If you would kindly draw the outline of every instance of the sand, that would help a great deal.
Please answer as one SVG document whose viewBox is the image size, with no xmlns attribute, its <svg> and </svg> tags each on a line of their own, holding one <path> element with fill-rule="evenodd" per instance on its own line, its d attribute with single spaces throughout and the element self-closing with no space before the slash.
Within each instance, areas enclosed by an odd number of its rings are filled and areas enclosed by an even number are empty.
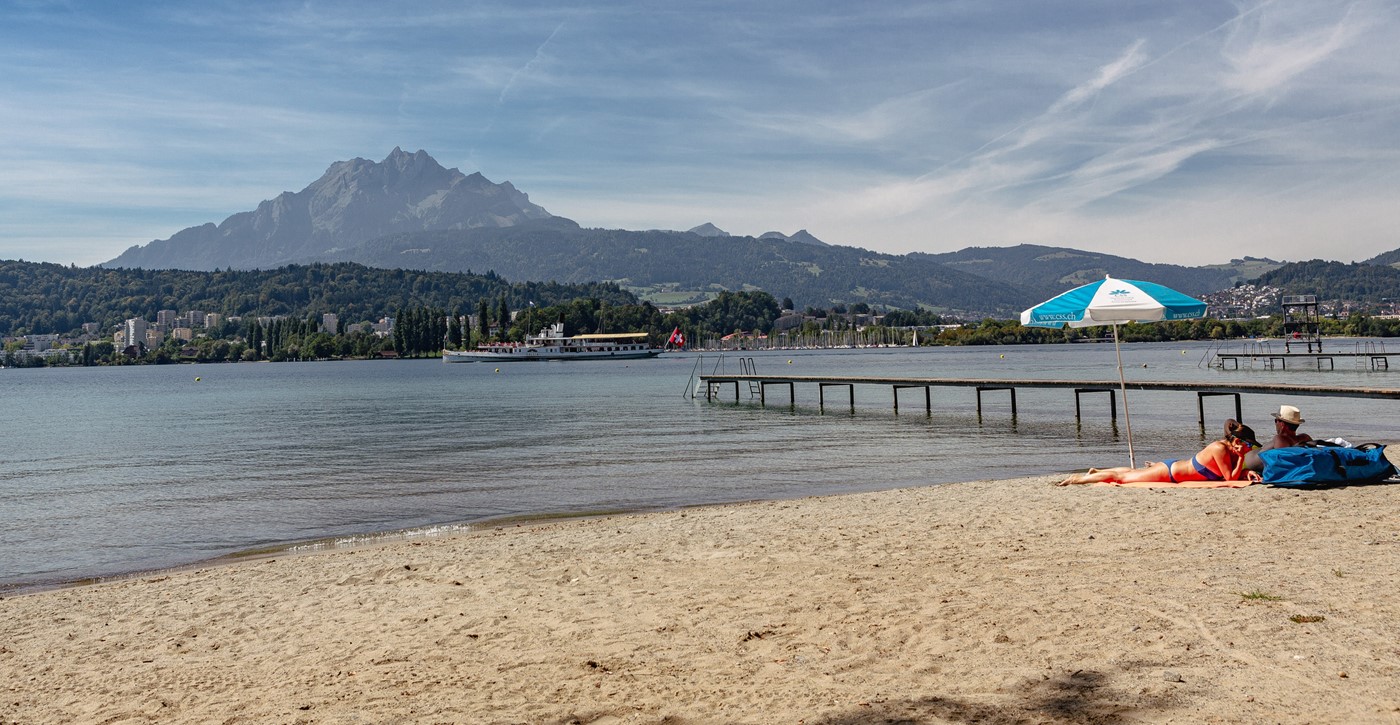
<svg viewBox="0 0 1400 725">
<path fill-rule="evenodd" d="M 425 723 L 679 723 L 1400 722 L 1400 484 L 1302 492 L 1261 486 L 1218 491 L 1051 486 L 1055 476 L 501 527 L 457 536 L 247 562 L 0 599 L 0 722 Z"/>
</svg>

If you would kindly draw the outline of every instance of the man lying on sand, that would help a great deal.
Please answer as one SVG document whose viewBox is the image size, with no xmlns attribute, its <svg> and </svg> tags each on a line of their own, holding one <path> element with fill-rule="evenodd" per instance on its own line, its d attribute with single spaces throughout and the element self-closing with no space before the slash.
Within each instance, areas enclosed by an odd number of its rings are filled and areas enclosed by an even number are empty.
<svg viewBox="0 0 1400 725">
<path fill-rule="evenodd" d="M 1262 480 L 1257 472 L 1245 470 L 1245 455 L 1251 450 L 1260 446 L 1251 427 L 1228 418 L 1224 423 L 1225 437 L 1209 444 L 1188 460 L 1182 459 L 1151 463 L 1142 468 L 1121 467 L 1102 469 L 1090 468 L 1087 473 L 1071 475 L 1056 485 L 1100 483 L 1120 485 L 1175 485 L 1185 487 L 1243 487 Z"/>
</svg>

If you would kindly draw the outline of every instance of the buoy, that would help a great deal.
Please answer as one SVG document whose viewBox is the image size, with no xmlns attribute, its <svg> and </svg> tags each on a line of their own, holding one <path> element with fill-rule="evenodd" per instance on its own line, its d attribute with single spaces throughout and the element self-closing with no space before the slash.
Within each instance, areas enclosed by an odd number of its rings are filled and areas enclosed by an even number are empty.
<svg viewBox="0 0 1400 725">
<path fill-rule="evenodd" d="M 790 358 L 787 362 L 787 364 L 792 364 L 793 362 Z"/>
<path fill-rule="evenodd" d="M 1182 355 L 1186 355 L 1187 353 L 1187 351 L 1186 350 L 1182 350 L 1181 353 Z"/>
<path fill-rule="evenodd" d="M 1143 368 L 1147 368 L 1148 366 L 1149 365 L 1145 363 L 1141 365 Z"/>
<path fill-rule="evenodd" d="M 1002 354 L 998 357 L 1000 357 L 1000 359 L 1004 359 L 1006 355 Z"/>
<path fill-rule="evenodd" d="M 198 382 L 202 379 L 201 378 L 197 376 L 193 379 L 197 382 Z"/>
<path fill-rule="evenodd" d="M 497 368 L 495 370 L 496 373 L 499 373 L 501 369 Z"/>
</svg>

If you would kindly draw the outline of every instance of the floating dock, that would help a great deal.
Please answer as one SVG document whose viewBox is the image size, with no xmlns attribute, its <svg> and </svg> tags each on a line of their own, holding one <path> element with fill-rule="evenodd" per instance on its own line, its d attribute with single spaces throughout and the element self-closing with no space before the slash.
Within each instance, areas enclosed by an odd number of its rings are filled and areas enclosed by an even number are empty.
<svg viewBox="0 0 1400 725">
<path fill-rule="evenodd" d="M 894 411 L 899 412 L 899 392 L 906 389 L 923 389 L 926 414 L 932 414 L 932 389 L 938 387 L 973 388 L 977 391 L 977 414 L 982 414 L 982 393 L 992 391 L 1009 391 L 1012 417 L 1017 415 L 1016 389 L 1051 388 L 1073 390 L 1075 397 L 1076 420 L 1081 418 L 1081 396 L 1087 393 L 1108 393 L 1111 416 L 1116 421 L 1116 393 L 1121 388 L 1117 380 L 1065 380 L 814 376 L 772 376 L 748 373 L 733 375 L 715 374 L 698 376 L 707 401 L 714 401 L 723 389 L 733 385 L 735 402 L 739 402 L 741 386 L 748 385 L 751 397 L 757 395 L 761 405 L 766 405 L 766 391 L 769 386 L 788 386 L 790 405 L 795 405 L 795 385 L 812 384 L 818 387 L 820 408 L 825 409 L 825 391 L 831 387 L 844 387 L 848 391 L 851 411 L 855 411 L 855 389 L 857 385 L 889 386 L 892 390 Z M 1178 391 L 1195 392 L 1198 402 L 1199 423 L 1205 424 L 1204 401 L 1207 397 L 1230 396 L 1234 398 L 1235 418 L 1242 421 L 1241 394 L 1273 394 L 1299 396 L 1366 398 L 1400 400 L 1400 389 L 1254 383 L 1224 384 L 1205 384 L 1196 382 L 1133 381 L 1126 384 L 1127 389 L 1135 391 Z"/>
</svg>

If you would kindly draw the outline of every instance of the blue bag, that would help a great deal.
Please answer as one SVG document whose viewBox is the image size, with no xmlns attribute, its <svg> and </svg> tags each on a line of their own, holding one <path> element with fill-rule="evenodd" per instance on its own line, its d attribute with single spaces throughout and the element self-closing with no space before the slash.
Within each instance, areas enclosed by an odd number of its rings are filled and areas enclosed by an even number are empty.
<svg viewBox="0 0 1400 725">
<path fill-rule="evenodd" d="M 1310 441 L 1302 446 L 1264 450 L 1258 453 L 1265 466 L 1262 474 L 1264 482 L 1278 486 L 1300 486 L 1318 484 L 1353 483 L 1373 483 L 1396 475 L 1396 469 L 1386 458 L 1383 445 L 1371 443 L 1352 448 L 1333 445 L 1318 441 Z"/>
</svg>

